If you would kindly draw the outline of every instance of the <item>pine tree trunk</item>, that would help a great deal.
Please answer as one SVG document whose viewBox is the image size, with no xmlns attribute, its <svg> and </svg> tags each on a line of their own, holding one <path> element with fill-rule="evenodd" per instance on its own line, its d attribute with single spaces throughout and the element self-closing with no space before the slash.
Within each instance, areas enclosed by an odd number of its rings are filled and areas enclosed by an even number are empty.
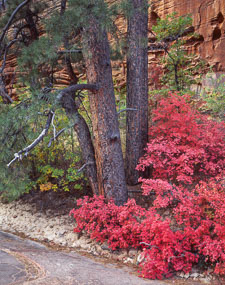
<svg viewBox="0 0 225 285">
<path fill-rule="evenodd" d="M 148 137 L 148 52 L 147 48 L 148 30 L 148 17 L 147 0 L 129 0 L 131 5 L 131 14 L 128 20 L 128 42 L 127 65 L 127 108 L 134 108 L 138 111 L 128 111 L 127 114 L 126 147 L 126 174 L 127 184 L 134 185 L 138 183 L 139 173 L 135 169 L 138 163 L 139 159 L 144 153 L 144 149 L 146 145 Z"/>
<path fill-rule="evenodd" d="M 90 13 L 89 24 L 83 31 L 84 56 L 85 58 L 87 73 L 87 78 L 89 83 L 97 83 L 99 86 L 99 90 L 95 92 L 90 92 L 89 97 L 92 120 L 94 141 L 95 153 L 97 168 L 99 189 L 100 195 L 104 195 L 108 199 L 113 198 L 116 204 L 120 205 L 127 201 L 127 191 L 125 179 L 124 165 L 121 144 L 117 113 L 116 108 L 114 91 L 113 87 L 112 74 L 110 58 L 110 50 L 106 32 L 100 25 L 97 19 Z M 102 0 L 96 0 L 95 3 L 98 4 Z"/>
<path fill-rule="evenodd" d="M 74 129 L 77 135 L 82 154 L 82 157 L 85 164 L 85 171 L 87 175 L 89 182 L 91 188 L 94 194 L 99 195 L 97 176 L 97 171 L 96 166 L 94 149 L 92 141 L 90 132 L 87 124 L 84 118 L 79 114 L 78 109 L 79 108 L 76 104 L 74 97 L 74 92 L 73 88 L 77 86 L 83 86 L 81 85 L 75 85 L 65 89 L 61 92 L 62 96 L 60 97 L 59 101 L 61 105 L 65 110 L 68 117 L 74 124 Z M 84 87 L 80 89 L 85 89 Z"/>
</svg>

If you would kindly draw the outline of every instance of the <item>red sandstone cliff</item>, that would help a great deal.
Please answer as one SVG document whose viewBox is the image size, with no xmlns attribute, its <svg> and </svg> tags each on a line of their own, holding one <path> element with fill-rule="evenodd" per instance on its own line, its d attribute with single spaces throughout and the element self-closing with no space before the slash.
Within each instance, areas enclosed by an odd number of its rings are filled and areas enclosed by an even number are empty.
<svg viewBox="0 0 225 285">
<path fill-rule="evenodd" d="M 225 71 L 225 23 L 224 19 L 225 15 L 225 0 L 153 0 L 150 10 L 150 17 L 149 24 L 155 24 L 157 17 L 164 18 L 166 14 L 170 14 L 175 11 L 179 14 L 177 16 L 190 14 L 192 17 L 194 30 L 201 36 L 199 41 L 192 43 L 192 51 L 198 54 L 208 62 L 211 66 L 215 66 L 216 71 Z"/>
</svg>

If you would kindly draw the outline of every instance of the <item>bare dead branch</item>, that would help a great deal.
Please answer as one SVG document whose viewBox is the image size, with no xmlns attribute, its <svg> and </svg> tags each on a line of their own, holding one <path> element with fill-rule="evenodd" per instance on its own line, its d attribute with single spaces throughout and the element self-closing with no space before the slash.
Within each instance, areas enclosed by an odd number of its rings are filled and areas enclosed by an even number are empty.
<svg viewBox="0 0 225 285">
<path fill-rule="evenodd" d="M 20 152 L 14 154 L 14 159 L 10 161 L 7 165 L 8 168 L 13 162 L 14 162 L 18 159 L 22 159 L 22 154 L 23 156 L 24 152 L 27 157 L 28 152 L 32 150 L 36 145 L 40 143 L 40 142 L 46 135 L 48 131 L 52 121 L 53 115 L 54 117 L 54 112 L 50 111 L 48 115 L 48 118 L 45 127 L 39 136 L 29 145 L 23 149 L 19 151 Z"/>
<path fill-rule="evenodd" d="M 9 43 L 5 48 L 3 59 L 2 65 L 0 69 L 0 73 L 2 73 L 4 69 L 5 68 L 7 55 L 9 50 L 12 46 L 12 45 L 18 41 L 20 40 L 18 39 L 13 39 L 13 40 L 9 42 Z"/>
<path fill-rule="evenodd" d="M 58 133 L 56 133 L 54 137 L 51 138 L 48 144 L 48 147 L 50 147 L 53 141 L 59 137 L 66 129 L 67 128 L 65 128 L 61 129 Z"/>
<path fill-rule="evenodd" d="M 48 118 L 45 127 L 39 136 L 28 146 L 21 150 L 17 153 L 14 154 L 14 159 L 7 164 L 8 167 L 14 162 L 18 159 L 22 159 L 22 156 L 25 152 L 25 155 L 27 155 L 29 151 L 33 149 L 46 135 L 49 129 L 51 124 L 53 124 L 54 114 L 53 110 L 48 113 Z M 79 90 L 88 90 L 95 91 L 99 89 L 98 85 L 94 84 L 77 84 L 68 87 L 62 90 L 57 97 L 58 101 L 59 99 L 61 103 L 65 108 L 69 107 L 64 103 L 65 99 L 64 97 L 70 98 L 73 93 Z M 56 135 L 54 131 L 54 136 L 50 141 L 48 145 L 50 146 L 53 140 L 59 136 L 65 129 L 60 130 Z M 74 103 L 69 100 L 70 101 L 65 103 Z M 68 95 L 70 96 L 65 96 Z"/>
<path fill-rule="evenodd" d="M 79 173 L 83 171 L 88 165 L 91 165 L 95 163 L 92 162 L 88 162 L 84 164 L 81 168 L 77 170 L 77 173 Z"/>
</svg>

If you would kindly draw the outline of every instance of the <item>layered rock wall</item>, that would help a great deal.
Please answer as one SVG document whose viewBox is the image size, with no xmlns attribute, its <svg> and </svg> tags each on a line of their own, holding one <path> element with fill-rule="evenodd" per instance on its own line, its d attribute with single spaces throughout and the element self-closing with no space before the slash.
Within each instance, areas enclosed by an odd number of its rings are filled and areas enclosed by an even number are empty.
<svg viewBox="0 0 225 285">
<path fill-rule="evenodd" d="M 178 16 L 190 14 L 193 20 L 193 25 L 194 31 L 200 35 L 200 39 L 197 41 L 192 43 L 191 47 L 192 51 L 198 54 L 208 62 L 211 66 L 215 67 L 215 71 L 225 71 L 225 2 L 224 0 L 157 0 L 153 0 L 150 10 L 150 19 L 149 21 L 150 25 L 155 24 L 157 18 L 164 18 L 167 14 L 171 14 L 173 12 L 177 12 Z"/>
</svg>

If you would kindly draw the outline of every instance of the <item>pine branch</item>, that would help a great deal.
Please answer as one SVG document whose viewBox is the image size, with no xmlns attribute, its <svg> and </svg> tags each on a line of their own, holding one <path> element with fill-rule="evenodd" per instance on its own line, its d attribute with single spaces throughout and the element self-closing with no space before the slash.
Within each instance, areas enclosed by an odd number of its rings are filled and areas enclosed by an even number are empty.
<svg viewBox="0 0 225 285">
<path fill-rule="evenodd" d="M 16 8 L 11 15 L 8 21 L 8 22 L 3 29 L 2 33 L 0 37 L 0 45 L 1 45 L 6 33 L 11 25 L 16 15 L 24 6 L 28 4 L 31 0 L 26 0 L 24 1 L 16 7 Z"/>
<path fill-rule="evenodd" d="M 58 101 L 59 100 L 64 96 L 68 94 L 71 94 L 79 90 L 84 90 L 97 91 L 99 88 L 100 87 L 96 84 L 74 84 L 76 85 L 72 85 L 62 90 L 57 97 Z"/>
<path fill-rule="evenodd" d="M 97 91 L 99 87 L 95 84 L 77 84 L 68 87 L 62 90 L 57 97 L 57 98 L 65 109 L 66 109 L 69 113 L 72 107 L 71 96 L 74 92 L 75 92 L 79 90 L 86 90 Z M 48 113 L 48 118 L 45 127 L 39 136 L 28 146 L 21 150 L 17 153 L 14 154 L 14 159 L 7 164 L 8 167 L 14 162 L 18 159 L 22 159 L 22 154 L 23 154 L 27 155 L 29 151 L 31 151 L 46 135 L 49 129 L 51 124 L 53 124 L 54 114 L 53 110 Z M 63 129 L 56 134 L 54 134 L 54 138 L 51 139 L 49 143 L 49 147 L 51 145 L 52 141 L 53 140 L 61 134 L 64 130 L 65 129 Z"/>
<path fill-rule="evenodd" d="M 75 112 L 77 108 L 75 105 L 74 96 L 73 96 L 76 91 L 80 90 L 84 90 L 97 91 L 99 88 L 97 84 L 74 84 L 64 89 L 58 94 L 57 99 L 63 108 L 66 110 L 67 114 L 74 113 L 74 110 Z"/>
<path fill-rule="evenodd" d="M 15 42 L 19 41 L 19 39 L 15 39 L 17 38 L 13 39 L 13 40 L 9 42 L 9 44 L 5 47 L 4 52 L 3 60 L 2 65 L 0 69 L 0 74 L 3 73 L 4 67 L 5 69 L 7 55 L 8 53 L 8 51 L 12 46 Z"/>
<path fill-rule="evenodd" d="M 82 49 L 73 49 L 69 50 L 61 50 L 56 52 L 59 54 L 67 54 L 70 53 L 68 54 L 73 53 L 82 53 Z"/>
</svg>

